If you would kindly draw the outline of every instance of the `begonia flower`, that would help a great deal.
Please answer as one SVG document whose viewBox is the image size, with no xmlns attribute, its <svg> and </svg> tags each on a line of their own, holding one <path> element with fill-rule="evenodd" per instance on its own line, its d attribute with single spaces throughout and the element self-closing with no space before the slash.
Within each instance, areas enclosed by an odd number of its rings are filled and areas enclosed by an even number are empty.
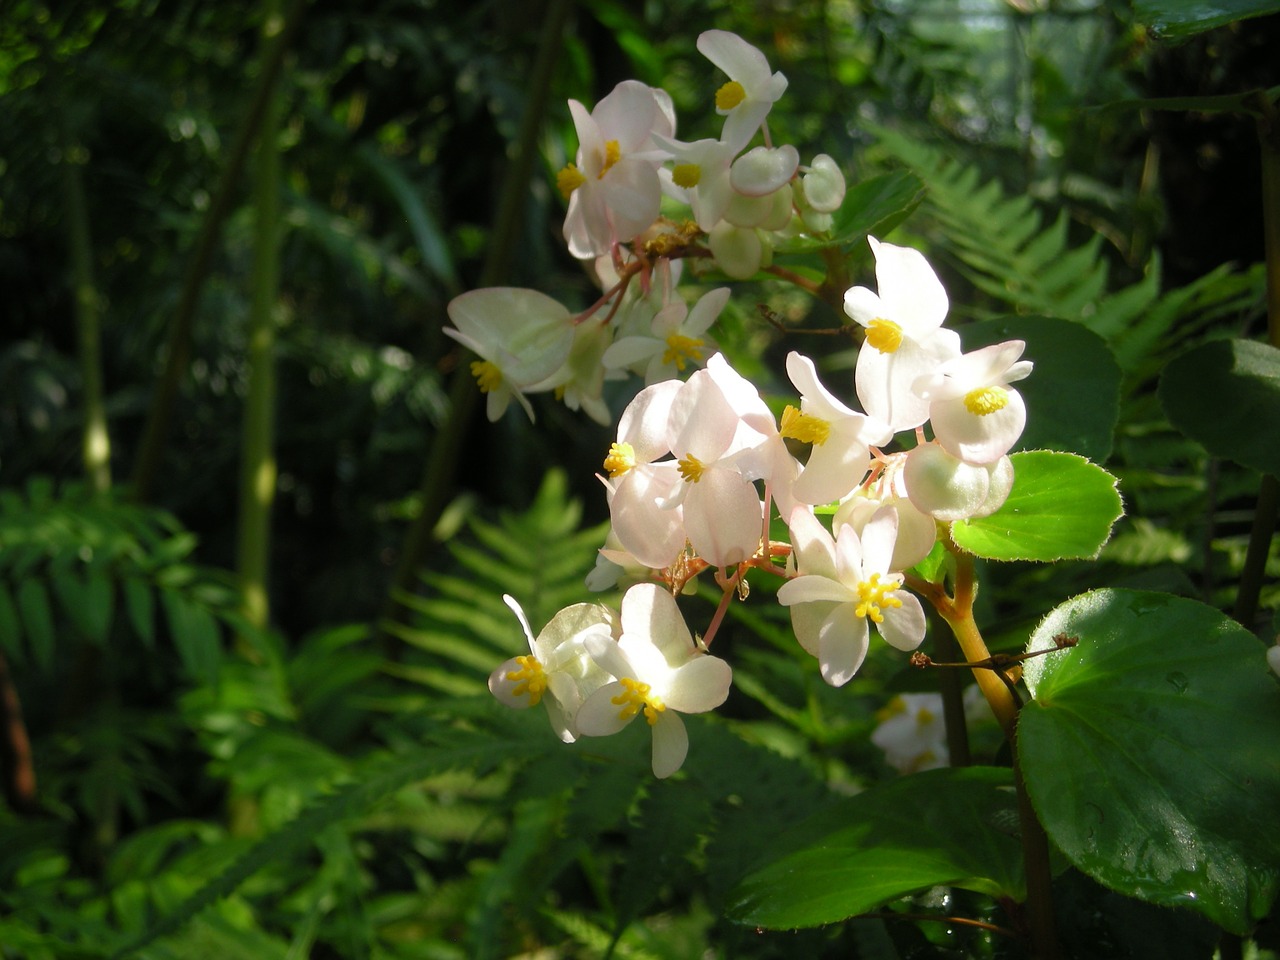
<svg viewBox="0 0 1280 960">
<path fill-rule="evenodd" d="M 674 111 L 669 94 L 632 79 L 619 84 L 589 112 L 579 101 L 568 102 L 580 144 L 575 162 L 566 166 L 557 174 L 557 185 L 569 204 L 563 231 L 571 255 L 582 260 L 607 254 L 615 243 L 626 243 L 650 226 L 659 215 L 661 196 L 658 167 L 668 154 L 655 145 L 654 136 L 672 137 L 675 126 Z"/>
<path fill-rule="evenodd" d="M 917 597 L 902 589 L 903 576 L 889 571 L 897 529 L 897 513 L 883 507 L 864 528 L 861 537 L 851 526 L 843 526 L 834 539 L 810 511 L 797 507 L 789 521 L 798 575 L 784 583 L 778 591 L 778 602 L 790 608 L 793 629 L 803 648 L 818 658 L 823 679 L 834 687 L 848 683 L 862 664 L 868 648 L 871 623 L 886 642 L 902 651 L 914 650 L 924 638 L 925 615 Z"/>
<path fill-rule="evenodd" d="M 643 364 L 646 384 L 677 378 L 689 365 L 700 366 L 718 347 L 705 333 L 719 316 L 730 296 L 730 288 L 720 287 L 705 293 L 691 309 L 678 296 L 654 315 L 648 336 L 629 336 L 618 339 L 604 352 L 602 360 L 605 367 L 613 369 Z"/>
<path fill-rule="evenodd" d="M 708 233 L 722 218 L 735 193 L 730 179 L 731 167 L 736 151 L 729 145 L 719 140 L 707 139 L 687 143 L 656 137 L 655 141 L 672 155 L 674 166 L 659 170 L 665 193 L 689 205 L 700 229 Z"/>
<path fill-rule="evenodd" d="M 598 322 L 586 322 L 576 325 L 569 354 L 561 368 L 546 379 L 530 387 L 531 391 L 551 390 L 571 410 L 582 410 L 600 425 L 608 426 L 613 420 L 602 395 L 606 369 L 602 360 L 611 344 L 612 333 L 609 325 Z"/>
<path fill-rule="evenodd" d="M 929 414 L 929 403 L 914 393 L 913 386 L 920 377 L 932 373 L 943 362 L 961 354 L 959 335 L 942 327 L 949 305 L 945 290 L 921 252 L 867 238 L 876 257 L 878 293 L 861 286 L 848 289 L 843 302 L 846 314 L 868 330 L 859 354 L 855 374 L 855 388 L 864 409 L 871 416 L 888 424 L 895 432 L 923 425 Z"/>
<path fill-rule="evenodd" d="M 981 348 L 943 363 L 932 372 L 918 378 L 913 385 L 916 394 L 929 403 L 929 417 L 937 441 L 953 455 L 969 463 L 981 464 L 992 463 L 1005 455 L 1021 435 L 1026 421 L 1026 410 L 1021 395 L 1006 385 L 1029 376 L 1033 366 L 1032 362 L 1018 359 L 1026 348 L 1023 340 L 1012 340 Z"/>
<path fill-rule="evenodd" d="M 572 347 L 575 329 L 568 309 L 549 296 L 530 289 L 494 287 L 469 291 L 454 298 L 447 306 L 448 313 L 456 328 L 444 328 L 444 333 L 470 349 L 481 358 L 470 365 L 482 392 L 487 394 L 486 410 L 489 421 L 497 421 L 514 397 L 533 421 L 534 413 L 523 391 L 533 389 L 566 363 Z"/>
<path fill-rule="evenodd" d="M 535 638 L 523 609 L 513 597 L 504 594 L 503 600 L 515 614 L 528 640 L 530 653 L 504 661 L 491 674 L 488 683 L 491 693 L 507 707 L 526 708 L 545 702 L 553 728 L 564 743 L 573 742 L 578 734 L 574 718 L 582 702 L 610 679 L 588 654 L 586 642 L 589 637 L 610 638 L 617 636 L 620 628 L 614 611 L 600 604 L 580 603 L 560 610 Z"/>
<path fill-rule="evenodd" d="M 792 350 L 785 359 L 789 378 L 801 395 L 800 409 L 788 406 L 783 413 L 780 434 L 812 445 L 809 459 L 793 488 L 793 495 L 804 504 L 825 504 L 842 499 L 861 483 L 870 463 L 869 447 L 889 443 L 894 433 L 885 425 L 849 408 L 828 391 L 821 383 L 812 360 Z"/>
<path fill-rule="evenodd" d="M 735 34 L 720 30 L 709 30 L 698 36 L 697 49 L 728 76 L 730 80 L 718 89 L 715 96 L 716 112 L 726 118 L 720 139 L 733 147 L 735 153 L 743 149 L 761 126 L 773 105 L 787 89 L 787 78 L 780 72 L 771 72 L 767 59 L 762 52 Z"/>
<path fill-rule="evenodd" d="M 898 531 L 889 567 L 890 571 L 904 571 L 923 560 L 931 551 L 937 539 L 937 525 L 934 517 L 920 510 L 906 496 L 897 493 L 894 484 L 885 484 L 883 479 L 869 490 L 856 492 L 841 503 L 832 518 L 832 528 L 837 534 L 843 525 L 850 525 L 860 536 L 866 525 L 879 510 L 886 507 L 896 511 L 898 518 Z"/>
<path fill-rule="evenodd" d="M 681 767 L 688 751 L 688 734 L 679 714 L 708 712 L 723 704 L 731 684 L 732 670 L 727 662 L 698 650 L 673 597 L 657 584 L 645 583 L 630 587 L 621 603 L 621 636 L 617 640 L 597 632 L 587 639 L 587 648 L 598 667 L 613 678 L 586 698 L 577 712 L 577 729 L 584 736 L 606 736 L 618 732 L 638 716 L 643 715 L 652 732 L 652 771 L 657 778 L 667 778 Z"/>
</svg>

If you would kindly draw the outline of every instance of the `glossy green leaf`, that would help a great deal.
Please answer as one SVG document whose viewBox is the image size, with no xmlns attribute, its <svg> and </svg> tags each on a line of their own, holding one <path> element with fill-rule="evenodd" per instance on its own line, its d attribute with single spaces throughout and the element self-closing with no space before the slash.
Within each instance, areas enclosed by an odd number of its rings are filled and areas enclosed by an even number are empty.
<svg viewBox="0 0 1280 960">
<path fill-rule="evenodd" d="M 220 637 L 217 623 L 209 612 L 175 591 L 167 590 L 161 594 L 163 604 L 174 644 L 189 676 L 195 681 L 211 685 L 216 683 L 221 659 Z"/>
<path fill-rule="evenodd" d="M 20 585 L 17 592 L 18 605 L 33 658 L 42 670 L 50 668 L 54 659 L 55 639 L 52 610 L 48 594 L 42 581 L 34 579 L 26 579 Z"/>
<path fill-rule="evenodd" d="M 1263 473 L 1280 475 L 1280 349 L 1265 343 L 1243 340 L 1218 340 L 1196 347 L 1172 361 L 1162 375 L 1158 394 L 1170 421 L 1184 434 L 1200 443 L 1214 456 L 1229 459 Z"/>
<path fill-rule="evenodd" d="M 1017 815 L 1010 770 L 999 768 L 972 767 L 931 770 L 877 786 L 809 818 L 777 841 L 782 854 L 750 874 L 728 895 L 728 916 L 740 922 L 771 928 L 796 928 L 835 922 L 868 911 L 901 896 L 941 884 L 963 887 L 997 897 L 1024 898 L 1020 845 L 1015 837 Z"/>
<path fill-rule="evenodd" d="M 1076 638 L 1076 647 L 1026 661 L 1025 678 L 1034 700 L 1023 707 L 1018 724 L 1019 751 L 1028 792 L 1051 839 L 1079 869 L 1116 891 L 1158 904 L 1187 906 L 1227 929 L 1243 935 L 1270 908 L 1280 884 L 1280 687 L 1266 665 L 1264 648 L 1252 634 L 1216 610 L 1195 601 L 1165 594 L 1101 589 L 1073 599 L 1055 609 L 1033 634 L 1029 649 L 1051 648 L 1057 634 Z"/>
<path fill-rule="evenodd" d="M 960 331 L 965 351 L 1012 339 L 1021 339 L 1027 343 L 1023 358 L 1036 364 L 1031 376 L 1012 385 L 1022 394 L 1028 410 L 1027 425 L 1015 449 L 1024 450 L 1048 449 L 1077 453 L 1099 463 L 1106 460 L 1111 454 L 1113 435 L 1118 418 L 1121 375 L 1119 364 L 1102 338 L 1080 324 L 1066 320 L 1042 317 L 1010 317 L 966 325 Z"/>
<path fill-rule="evenodd" d="M 1005 504 L 991 516 L 953 523 L 952 537 L 959 546 L 978 556 L 990 559 L 1048 561 L 1096 556 L 1109 537 L 1112 526 L 1124 512 L 1114 476 L 1080 456 L 1062 452 L 1032 451 L 1011 454 L 1015 472 L 1014 486 Z"/>
<path fill-rule="evenodd" d="M 1162 37 L 1182 38 L 1239 20 L 1262 15 L 1280 10 L 1279 0 L 1208 0 L 1134 0 L 1134 12 L 1138 21 L 1147 25 Z"/>
</svg>

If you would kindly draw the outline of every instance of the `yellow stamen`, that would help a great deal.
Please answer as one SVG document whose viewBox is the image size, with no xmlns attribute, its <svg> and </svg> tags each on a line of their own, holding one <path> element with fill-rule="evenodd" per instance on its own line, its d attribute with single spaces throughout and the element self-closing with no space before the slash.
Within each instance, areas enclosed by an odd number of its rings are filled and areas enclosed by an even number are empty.
<svg viewBox="0 0 1280 960">
<path fill-rule="evenodd" d="M 674 364 L 678 372 L 684 372 L 687 361 L 699 362 L 703 359 L 702 347 L 706 344 L 704 340 L 672 333 L 666 340 L 667 348 L 663 355 L 663 363 L 668 364 Z"/>
<path fill-rule="evenodd" d="M 900 695 L 892 698 L 887 704 L 874 714 L 874 718 L 879 722 L 882 723 L 907 710 L 907 706 L 905 701 Z"/>
<path fill-rule="evenodd" d="M 503 381 L 502 373 L 496 365 L 486 360 L 472 361 L 470 368 L 471 372 L 476 379 L 481 392 L 486 394 L 499 388 Z"/>
<path fill-rule="evenodd" d="M 517 684 L 511 691 L 512 695 L 518 697 L 528 694 L 531 707 L 537 705 L 548 685 L 547 677 L 544 669 L 535 656 L 527 655 L 514 658 L 521 669 L 510 671 L 506 674 L 506 679 Z"/>
<path fill-rule="evenodd" d="M 678 471 L 684 480 L 695 483 L 700 480 L 706 466 L 692 454 L 688 454 L 686 457 L 677 461 Z"/>
<path fill-rule="evenodd" d="M 926 708 L 921 708 L 918 712 L 916 718 L 917 725 L 922 728 L 927 726 L 936 720 L 934 713 Z"/>
<path fill-rule="evenodd" d="M 871 346 L 883 353 L 893 353 L 900 347 L 903 337 L 902 328 L 895 322 L 882 318 L 874 318 L 868 326 L 866 337 Z"/>
<path fill-rule="evenodd" d="M 996 385 L 974 389 L 964 396 L 964 403 L 969 412 L 979 416 L 984 416 L 999 411 L 1008 405 L 1008 391 L 1000 386 Z"/>
<path fill-rule="evenodd" d="M 612 699 L 611 702 L 622 707 L 619 713 L 620 719 L 629 720 L 643 710 L 647 722 L 653 726 L 657 721 L 658 715 L 666 709 L 660 698 L 651 694 L 651 686 L 631 678 L 624 678 L 619 680 L 625 691 Z"/>
<path fill-rule="evenodd" d="M 636 465 L 634 448 L 628 443 L 615 443 L 611 444 L 609 453 L 603 464 L 604 469 L 608 471 L 610 479 L 616 479 L 624 474 Z"/>
<path fill-rule="evenodd" d="M 578 170 L 574 164 L 568 164 L 557 173 L 557 186 L 563 198 L 567 201 L 573 192 L 586 181 L 586 177 Z"/>
<path fill-rule="evenodd" d="M 873 573 L 869 580 L 859 582 L 857 586 L 859 601 L 854 611 L 858 617 L 867 618 L 878 624 L 883 622 L 882 607 L 897 608 L 903 605 L 901 600 L 891 595 L 898 587 L 898 583 L 880 584 L 880 573 Z"/>
<path fill-rule="evenodd" d="M 621 152 L 619 142 L 615 140 L 606 141 L 605 148 L 605 162 L 597 178 L 602 180 L 605 175 L 621 158 Z"/>
<path fill-rule="evenodd" d="M 715 94 L 715 102 L 717 110 L 726 111 L 732 110 L 746 99 L 746 92 L 743 86 L 737 81 L 729 81 L 720 87 Z"/>
<path fill-rule="evenodd" d="M 672 181 L 678 186 L 685 189 L 689 189 L 699 185 L 701 172 L 699 164 L 683 163 L 672 167 Z"/>
<path fill-rule="evenodd" d="M 803 413 L 794 406 L 786 405 L 782 415 L 780 429 L 780 435 L 785 438 L 789 437 L 804 443 L 822 445 L 830 436 L 830 423 L 822 418 Z"/>
</svg>

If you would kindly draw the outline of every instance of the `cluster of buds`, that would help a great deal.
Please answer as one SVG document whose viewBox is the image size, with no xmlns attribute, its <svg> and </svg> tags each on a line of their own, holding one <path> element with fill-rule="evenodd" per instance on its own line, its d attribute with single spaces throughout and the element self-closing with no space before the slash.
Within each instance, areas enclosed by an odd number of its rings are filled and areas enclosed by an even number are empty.
<svg viewBox="0 0 1280 960">
<path fill-rule="evenodd" d="M 772 235 L 825 232 L 845 194 L 844 178 L 829 157 L 802 169 L 795 148 L 772 146 L 764 119 L 787 85 L 759 51 L 731 33 L 708 31 L 697 47 L 730 77 L 714 98 L 725 123 L 720 139 L 682 143 L 674 138 L 675 114 L 667 94 L 634 81 L 623 82 L 592 111 L 570 102 L 581 149 L 557 180 L 569 204 L 563 231 L 571 253 L 592 263 L 603 293 L 593 306 L 578 315 L 537 291 L 497 288 L 465 293 L 450 304 L 451 335 L 480 355 L 473 368 L 494 419 L 515 399 L 533 416 L 525 393 L 554 389 L 568 406 L 608 423 L 602 392 L 605 378 L 635 373 L 647 382 L 621 414 L 617 436 L 602 464 L 613 529 L 588 585 L 599 590 L 632 578 L 618 612 L 597 604 L 577 604 L 559 612 L 536 638 L 516 602 L 508 597 L 528 636 L 530 653 L 502 664 L 490 677 L 490 691 L 511 707 L 545 702 L 561 739 L 608 735 L 642 714 L 653 731 L 653 770 L 661 778 L 680 768 L 688 747 L 680 714 L 713 710 L 728 697 L 730 665 L 707 652 L 732 598 L 747 594 L 747 575 L 755 569 L 786 578 L 777 593 L 802 648 L 817 658 L 823 678 L 835 687 L 849 682 L 865 659 L 872 630 L 895 649 L 913 651 L 923 640 L 926 619 L 920 601 L 904 587 L 907 571 L 931 553 L 941 524 L 991 514 L 1003 504 L 1014 482 L 1008 452 L 1023 430 L 1027 411 L 1013 384 L 1032 371 L 1018 339 L 963 353 L 958 335 L 943 326 L 950 305 L 944 288 L 922 253 L 868 238 L 876 260 L 877 290 L 854 286 L 843 298 L 850 324 L 865 329 L 853 379 L 859 410 L 824 386 L 812 359 L 792 351 L 785 366 L 799 398 L 776 419 L 753 385 L 734 370 L 707 335 L 730 295 L 728 288 L 713 289 L 690 307 L 674 292 L 685 259 L 710 260 L 729 277 L 749 277 L 768 264 Z M 702 636 L 695 640 L 674 600 L 705 570 L 724 592 L 720 607 Z M 694 218 L 682 224 L 659 216 L 663 193 L 688 204 Z M 772 540 L 769 529 L 775 514 L 789 529 L 789 542 Z M 765 143 L 747 149 L 759 132 Z"/>
</svg>

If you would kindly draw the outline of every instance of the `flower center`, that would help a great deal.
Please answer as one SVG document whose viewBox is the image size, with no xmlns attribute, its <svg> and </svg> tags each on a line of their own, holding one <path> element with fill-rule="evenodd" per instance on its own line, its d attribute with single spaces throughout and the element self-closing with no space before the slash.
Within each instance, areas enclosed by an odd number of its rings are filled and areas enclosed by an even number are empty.
<svg viewBox="0 0 1280 960">
<path fill-rule="evenodd" d="M 546 673 L 540 662 L 532 654 L 514 658 L 521 669 L 509 671 L 506 675 L 507 680 L 516 682 L 516 686 L 512 689 L 512 695 L 518 697 L 528 695 L 531 706 L 537 706 L 548 684 Z"/>
<path fill-rule="evenodd" d="M 658 715 L 667 708 L 660 698 L 652 694 L 650 685 L 631 678 L 622 678 L 620 683 L 624 689 L 622 693 L 612 698 L 611 702 L 621 707 L 619 715 L 622 720 L 629 720 L 643 710 L 647 722 L 653 726 L 657 721 Z"/>
<path fill-rule="evenodd" d="M 830 423 L 822 418 L 803 413 L 792 405 L 786 405 L 781 418 L 780 436 L 793 438 L 801 442 L 821 446 L 830 436 Z"/>
<path fill-rule="evenodd" d="M 700 181 L 701 170 L 699 165 L 690 163 L 681 163 L 672 168 L 672 178 L 674 183 L 681 188 L 688 189 L 695 187 Z"/>
<path fill-rule="evenodd" d="M 866 339 L 873 347 L 883 353 L 892 353 L 898 350 L 903 338 L 902 328 L 895 322 L 882 318 L 875 318 L 868 324 Z"/>
<path fill-rule="evenodd" d="M 903 605 L 901 600 L 892 595 L 899 585 L 895 582 L 880 584 L 880 573 L 873 573 L 870 578 L 857 584 L 859 601 L 854 611 L 858 617 L 867 618 L 876 623 L 884 622 L 881 607 L 896 608 Z"/>
<path fill-rule="evenodd" d="M 567 165 L 557 173 L 556 180 L 559 191 L 564 199 L 568 200 L 573 192 L 586 181 L 586 177 L 572 163 Z"/>
<path fill-rule="evenodd" d="M 715 94 L 715 102 L 717 110 L 726 112 L 732 110 L 746 99 L 746 92 L 743 86 L 737 81 L 729 81 L 720 87 Z"/>
<path fill-rule="evenodd" d="M 619 142 L 615 140 L 606 141 L 605 148 L 605 162 L 597 178 L 602 180 L 605 175 L 621 158 L 621 152 Z"/>
<path fill-rule="evenodd" d="M 984 416 L 998 411 L 1006 407 L 1008 403 L 1008 391 L 1000 386 L 988 386 L 975 389 L 964 395 L 964 404 L 969 412 L 979 416 Z"/>
<path fill-rule="evenodd" d="M 610 479 L 616 479 L 624 474 L 636 465 L 634 448 L 627 442 L 611 444 L 609 453 L 603 464 L 604 469 L 608 471 Z"/>
<path fill-rule="evenodd" d="M 682 478 L 687 481 L 695 483 L 699 481 L 705 469 L 705 465 L 692 454 L 688 454 L 686 457 L 677 461 L 678 470 Z"/>
<path fill-rule="evenodd" d="M 666 340 L 667 348 L 663 355 L 663 363 L 675 365 L 678 372 L 683 372 L 688 361 L 700 361 L 704 358 L 701 349 L 705 344 L 704 340 L 672 333 Z"/>
<path fill-rule="evenodd" d="M 501 386 L 503 379 L 502 374 L 498 367 L 490 361 L 484 360 L 472 361 L 470 368 L 471 372 L 476 379 L 481 392 L 486 394 L 495 390 Z"/>
</svg>

